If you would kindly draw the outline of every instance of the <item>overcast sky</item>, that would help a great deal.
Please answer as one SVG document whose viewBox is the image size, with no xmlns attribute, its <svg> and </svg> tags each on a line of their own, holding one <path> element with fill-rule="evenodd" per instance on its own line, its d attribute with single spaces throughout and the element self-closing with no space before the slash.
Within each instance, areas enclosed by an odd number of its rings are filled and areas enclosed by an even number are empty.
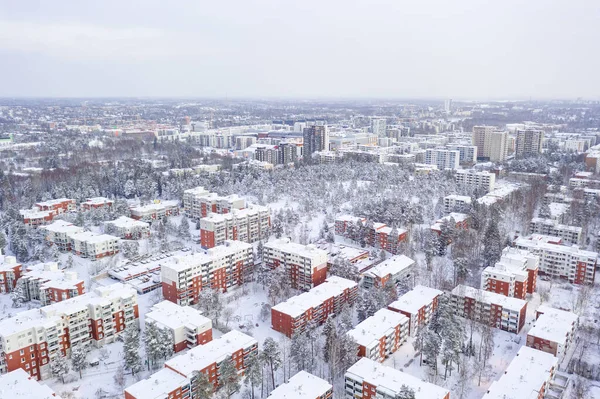
<svg viewBox="0 0 600 399">
<path fill-rule="evenodd" d="M 54 1 L 0 0 L 0 96 L 155 96 L 234 97 L 353 97 L 491 99 L 600 97 L 600 0 L 359 0 L 316 0 L 106 1 L 58 0 Z"/>
</svg>

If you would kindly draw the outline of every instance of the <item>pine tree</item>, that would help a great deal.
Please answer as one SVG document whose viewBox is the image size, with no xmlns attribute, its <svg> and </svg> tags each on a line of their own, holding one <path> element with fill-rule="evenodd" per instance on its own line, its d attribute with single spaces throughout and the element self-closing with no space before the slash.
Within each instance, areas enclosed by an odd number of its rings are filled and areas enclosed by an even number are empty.
<svg viewBox="0 0 600 399">
<path fill-rule="evenodd" d="M 0 231 L 0 254 L 4 253 L 4 248 L 5 248 L 7 244 L 7 240 L 5 235 L 4 233 Z"/>
<path fill-rule="evenodd" d="M 69 370 L 69 364 L 66 358 L 60 350 L 56 352 L 54 357 L 50 363 L 51 374 L 62 379 L 64 385 L 64 377 L 68 374 Z"/>
<path fill-rule="evenodd" d="M 15 308 L 19 308 L 21 307 L 23 303 L 27 301 L 27 295 L 25 291 L 26 290 L 25 285 L 22 279 L 19 279 L 16 284 L 15 288 L 11 293 L 12 307 Z"/>
<path fill-rule="evenodd" d="M 272 230 L 276 238 L 281 238 L 283 234 L 283 226 L 281 220 L 278 218 L 274 218 Z"/>
<path fill-rule="evenodd" d="M 202 229 L 201 228 L 200 220 L 197 220 L 195 225 L 195 229 L 198 230 Z"/>
<path fill-rule="evenodd" d="M 275 387 L 275 371 L 282 365 L 281 353 L 280 349 L 278 345 L 273 338 L 269 337 L 265 339 L 263 344 L 262 359 L 269 368 L 271 376 L 272 387 Z"/>
<path fill-rule="evenodd" d="M 71 361 L 73 368 L 73 370 L 79 372 L 80 379 L 82 377 L 82 371 L 88 366 L 87 359 L 88 349 L 82 344 L 72 347 L 71 357 Z"/>
<path fill-rule="evenodd" d="M 400 389 L 399 394 L 395 397 L 398 399 L 414 399 L 416 398 L 414 390 L 406 385 L 403 384 Z"/>
<path fill-rule="evenodd" d="M 206 374 L 199 371 L 194 371 L 192 377 L 191 384 L 192 398 L 197 399 L 211 399 L 213 395 L 214 391 L 214 383 L 210 382 L 209 378 Z"/>
<path fill-rule="evenodd" d="M 152 365 L 156 364 L 157 359 L 161 357 L 163 350 L 161 339 L 160 329 L 156 325 L 155 323 L 147 323 L 144 333 L 144 343 L 148 362 Z"/>
<path fill-rule="evenodd" d="M 240 376 L 237 371 L 236 367 L 231 357 L 227 357 L 226 359 L 222 361 L 219 365 L 219 384 L 227 398 L 230 398 L 232 394 L 240 389 Z"/>
<path fill-rule="evenodd" d="M 189 222 L 186 216 L 183 216 L 183 217 L 178 228 L 178 236 L 183 239 L 186 240 L 190 240 L 191 238 L 190 227 Z"/>
<path fill-rule="evenodd" d="M 74 261 L 72 253 L 69 253 L 67 259 L 66 264 L 66 268 L 68 269 L 72 269 L 74 264 Z"/>
<path fill-rule="evenodd" d="M 489 224 L 485 232 L 483 240 L 484 247 L 483 251 L 483 255 L 485 260 L 485 265 L 488 266 L 494 265 L 500 259 L 502 251 L 502 240 L 495 217 L 493 217 Z"/>
<path fill-rule="evenodd" d="M 342 374 L 355 363 L 358 359 L 358 351 L 359 347 L 355 340 L 348 334 L 345 334 L 340 337 L 339 342 L 339 348 L 340 352 L 339 359 L 339 366 L 337 370 L 337 374 Z"/>
<path fill-rule="evenodd" d="M 133 375 L 142 369 L 142 362 L 141 358 L 139 354 L 140 347 L 140 343 L 139 332 L 137 328 L 134 324 L 130 324 L 125 330 L 124 335 L 124 353 L 125 367 L 131 370 Z"/>
<path fill-rule="evenodd" d="M 255 389 L 262 381 L 262 370 L 263 366 L 260 355 L 252 351 L 248 358 L 245 362 L 246 366 L 245 375 L 245 384 L 250 385 L 251 389 L 251 399 L 255 399 Z"/>
<path fill-rule="evenodd" d="M 323 354 L 323 358 L 325 362 L 330 362 L 330 357 L 336 346 L 336 342 L 338 337 L 337 330 L 333 317 L 329 317 L 323 325 L 322 334 L 325 338 Z"/>
<path fill-rule="evenodd" d="M 160 357 L 166 360 L 173 356 L 174 352 L 174 341 L 173 337 L 170 332 L 166 329 L 159 329 L 159 335 L 161 346 Z"/>
<path fill-rule="evenodd" d="M 291 360 L 295 367 L 297 371 L 306 370 L 308 365 L 307 362 L 310 357 L 310 343 L 307 337 L 306 333 L 294 333 L 291 340 Z"/>
</svg>

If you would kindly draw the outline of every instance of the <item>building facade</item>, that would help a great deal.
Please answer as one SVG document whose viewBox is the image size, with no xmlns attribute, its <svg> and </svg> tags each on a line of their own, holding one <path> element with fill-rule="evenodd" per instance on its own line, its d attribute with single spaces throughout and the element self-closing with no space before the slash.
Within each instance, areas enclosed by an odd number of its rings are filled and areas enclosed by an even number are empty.
<svg viewBox="0 0 600 399">
<path fill-rule="evenodd" d="M 536 311 L 536 320 L 527 335 L 527 346 L 539 350 L 549 353 L 561 359 L 564 357 L 568 348 L 573 343 L 575 331 L 578 325 L 578 316 L 574 313 L 542 305 Z"/>
<path fill-rule="evenodd" d="M 120 238 L 106 234 L 95 234 L 97 233 L 87 232 L 82 232 L 69 235 L 71 246 L 73 253 L 84 258 L 90 258 L 93 260 L 117 254 L 119 251 Z"/>
<path fill-rule="evenodd" d="M 516 248 L 506 247 L 503 251 L 500 260 L 493 266 L 488 267 L 483 270 L 481 278 L 481 288 L 487 291 L 493 292 L 507 296 L 521 299 L 525 299 L 527 294 L 535 293 L 539 266 L 539 257 L 525 250 L 521 250 Z"/>
<path fill-rule="evenodd" d="M 18 284 L 23 284 L 26 301 L 38 300 L 42 306 L 46 306 L 50 304 L 59 302 L 85 294 L 85 289 L 84 280 L 77 278 L 77 273 L 74 271 L 67 271 L 63 269 L 59 269 L 57 262 L 48 262 L 27 266 Z"/>
<path fill-rule="evenodd" d="M 449 169 L 453 170 L 458 169 L 460 161 L 460 151 L 452 150 L 436 148 L 437 149 L 427 149 L 425 155 L 425 164 L 431 165 L 435 165 L 438 169 L 442 170 Z"/>
<path fill-rule="evenodd" d="M 495 126 L 474 126 L 472 133 L 472 144 L 477 147 L 478 158 L 482 159 L 486 159 L 493 162 L 502 162 L 506 159 L 508 146 L 508 132 L 504 131 L 499 131 Z"/>
<path fill-rule="evenodd" d="M 172 216 L 178 216 L 180 212 L 179 202 L 175 200 L 168 201 L 166 200 L 156 200 L 154 203 L 141 206 L 134 207 L 130 209 L 132 219 L 138 220 L 149 223 Z"/>
<path fill-rule="evenodd" d="M 246 201 L 236 195 L 224 196 L 220 196 L 215 193 L 211 193 L 202 187 L 196 187 L 196 188 L 185 190 L 183 195 L 184 209 L 186 216 L 195 221 L 207 216 L 211 213 L 223 214 L 232 212 L 233 209 L 244 209 L 246 206 Z"/>
<path fill-rule="evenodd" d="M 310 159 L 315 152 L 328 151 L 329 149 L 329 131 L 327 125 L 314 125 L 309 127 L 304 128 L 303 133 L 303 153 L 304 159 Z"/>
<path fill-rule="evenodd" d="M 211 248 L 222 244 L 227 240 L 237 240 L 251 243 L 267 239 L 270 231 L 270 212 L 269 208 L 261 206 L 251 205 L 250 207 L 240 210 L 233 209 L 231 212 L 224 214 L 213 213 L 204 218 L 200 219 L 200 243 L 203 248 Z"/>
<path fill-rule="evenodd" d="M 407 317 L 409 321 L 408 326 L 410 335 L 414 336 L 418 330 L 426 326 L 429 322 L 433 313 L 437 308 L 439 296 L 444 295 L 442 291 L 421 285 L 417 285 L 410 291 L 403 295 L 395 301 L 388 305 L 388 309 L 402 314 Z"/>
<path fill-rule="evenodd" d="M 530 223 L 529 228 L 529 234 L 537 234 L 560 237 L 565 242 L 571 244 L 582 244 L 582 228 L 580 227 L 561 224 L 556 220 L 552 219 L 537 218 L 533 218 Z"/>
<path fill-rule="evenodd" d="M 22 264 L 17 262 L 15 256 L 1 255 L 0 253 L 0 294 L 4 294 L 12 292 L 15 287 L 17 282 L 21 276 L 23 270 L 22 268 Z"/>
<path fill-rule="evenodd" d="M 105 232 L 112 234 L 122 239 L 135 240 L 150 237 L 150 225 L 145 222 L 124 216 L 122 216 L 114 220 L 105 222 Z"/>
<path fill-rule="evenodd" d="M 464 186 L 471 189 L 479 189 L 486 193 L 490 192 L 494 190 L 495 182 L 495 174 L 488 172 L 483 171 L 481 172 L 476 172 L 469 170 L 457 170 L 455 174 L 455 179 L 458 184 Z"/>
<path fill-rule="evenodd" d="M 515 157 L 520 158 L 526 157 L 542 153 L 542 146 L 544 138 L 544 133 L 542 130 L 528 129 L 522 130 L 518 129 L 516 133 L 515 152 Z"/>
<path fill-rule="evenodd" d="M 396 286 L 400 285 L 402 282 L 412 277 L 414 269 L 415 261 L 404 255 L 396 255 L 387 259 L 370 269 L 364 274 L 363 281 L 363 286 L 368 289 L 374 287 L 384 287 L 389 281 Z"/>
<path fill-rule="evenodd" d="M 382 362 L 399 349 L 402 344 L 405 343 L 409 335 L 409 319 L 404 315 L 384 308 L 379 310 L 373 315 L 361 322 L 354 328 L 346 333 L 358 343 L 359 347 L 358 356 L 365 357 L 375 361 Z"/>
</svg>

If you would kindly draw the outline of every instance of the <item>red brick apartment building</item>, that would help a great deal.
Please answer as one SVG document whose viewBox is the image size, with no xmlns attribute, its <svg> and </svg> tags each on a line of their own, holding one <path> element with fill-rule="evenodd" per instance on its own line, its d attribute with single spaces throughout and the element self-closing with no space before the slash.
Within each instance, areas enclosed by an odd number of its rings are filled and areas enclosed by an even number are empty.
<svg viewBox="0 0 600 399">
<path fill-rule="evenodd" d="M 208 216 L 209 213 L 225 214 L 230 212 L 234 209 L 240 210 L 246 208 L 246 201 L 236 195 L 224 196 L 220 196 L 215 193 L 212 193 L 202 187 L 196 187 L 196 188 L 185 190 L 183 196 L 184 209 L 186 216 L 196 221 Z"/>
<path fill-rule="evenodd" d="M 271 392 L 267 399 L 331 399 L 333 395 L 333 387 L 328 382 L 305 371 L 300 371 L 288 380 L 288 382 L 280 385 Z"/>
<path fill-rule="evenodd" d="M 335 234 L 356 241 L 356 235 L 360 226 L 368 230 L 366 232 L 365 240 L 368 245 L 383 249 L 393 254 L 399 253 L 401 243 L 407 240 L 408 230 L 391 227 L 383 223 L 369 223 L 366 218 L 356 217 L 348 215 L 339 216 L 335 221 Z"/>
<path fill-rule="evenodd" d="M 462 285 L 459 285 L 451 291 L 451 303 L 457 315 L 466 318 L 472 318 L 478 321 L 484 322 L 488 322 L 490 326 L 514 333 L 518 334 L 521 330 L 525 322 L 527 305 L 527 301 L 516 298 L 509 297 L 499 294 Z"/>
<path fill-rule="evenodd" d="M 438 299 L 443 293 L 442 291 L 420 285 L 417 285 L 410 291 L 403 295 L 397 300 L 388 305 L 388 309 L 403 314 L 408 318 L 409 322 L 408 326 L 410 335 L 414 336 L 419 328 L 426 326 L 429 322 L 433 313 L 437 307 L 438 303 Z"/>
<path fill-rule="evenodd" d="M 446 389 L 430 383 L 391 367 L 385 366 L 377 362 L 367 358 L 362 358 L 348 369 L 345 375 L 345 386 L 346 398 L 357 398 L 368 399 L 385 397 L 386 398 L 392 398 L 398 396 L 403 386 L 407 386 L 415 392 L 415 399 L 450 399 L 450 392 Z"/>
<path fill-rule="evenodd" d="M 265 243 L 263 251 L 263 264 L 271 269 L 280 267 L 284 267 L 289 275 L 291 287 L 302 290 L 307 291 L 324 282 L 327 277 L 327 265 L 328 255 L 327 251 L 318 248 L 312 244 L 304 245 L 291 242 L 289 238 L 282 238 L 277 240 Z"/>
<path fill-rule="evenodd" d="M 25 210 L 19 210 L 23 223 L 28 226 L 32 227 L 36 227 L 44 225 L 50 223 L 57 214 L 55 210 L 44 211 L 40 211 L 36 209 L 27 209 Z"/>
<path fill-rule="evenodd" d="M 330 276 L 324 283 L 314 288 L 309 291 L 293 297 L 271 308 L 271 320 L 273 329 L 290 337 L 297 331 L 303 331 L 308 322 L 313 321 L 317 324 L 323 324 L 330 314 L 338 314 L 346 303 L 351 305 L 355 300 L 358 294 L 358 286 L 356 282 L 335 276 Z"/>
<path fill-rule="evenodd" d="M 389 357 L 389 355 L 397 351 L 402 344 L 406 341 L 409 335 L 409 319 L 405 316 L 399 313 L 383 308 L 379 310 L 373 315 L 363 321 L 347 333 L 350 336 L 358 343 L 359 347 L 358 355 L 375 361 L 382 362 Z"/>
<path fill-rule="evenodd" d="M 16 261 L 16 257 L 13 256 L 3 255 L 0 254 L 0 294 L 5 293 L 10 293 L 15 288 L 17 280 L 21 277 L 22 269 L 22 265 Z"/>
<path fill-rule="evenodd" d="M 165 217 L 176 216 L 180 214 L 179 201 L 175 200 L 155 200 L 155 202 L 147 205 L 134 207 L 130 209 L 132 219 L 139 220 L 150 223 L 155 221 L 164 219 Z"/>
<path fill-rule="evenodd" d="M 42 306 L 63 301 L 72 298 L 85 294 L 84 279 L 77 279 L 77 273 L 73 271 L 67 271 L 63 269 L 59 269 L 57 262 L 48 262 L 27 266 L 21 278 L 24 285 L 24 289 L 27 300 L 39 300 Z"/>
<path fill-rule="evenodd" d="M 252 353 L 257 353 L 259 343 L 253 338 L 236 330 L 232 330 L 221 337 L 206 344 L 191 349 L 184 354 L 179 355 L 165 362 L 165 368 L 147 378 L 125 389 L 125 399 L 171 398 L 190 398 L 192 383 L 196 372 L 204 373 L 214 385 L 216 390 L 218 386 L 219 365 L 227 358 L 231 358 L 238 370 L 242 375 L 247 365 L 244 363 Z"/>
<path fill-rule="evenodd" d="M 219 289 L 224 292 L 230 289 L 243 284 L 248 270 L 252 269 L 254 263 L 252 245 L 238 241 L 227 241 L 222 245 L 209 249 L 201 253 L 193 253 L 181 256 L 168 257 L 161 265 L 161 273 L 162 289 L 164 298 L 174 303 L 184 306 L 197 303 L 200 291 L 208 288 Z"/>
<path fill-rule="evenodd" d="M 481 278 L 481 285 L 482 289 L 507 296 L 521 299 L 525 299 L 527 294 L 532 294 L 536 289 L 539 264 L 539 257 L 525 250 L 521 250 L 516 248 L 506 247 L 503 251 L 500 261 L 493 266 L 488 267 L 483 270 Z"/>
<path fill-rule="evenodd" d="M 201 312 L 189 306 L 181 306 L 166 300 L 153 306 L 145 316 L 145 322 L 146 326 L 151 323 L 162 329 L 167 329 L 173 338 L 174 346 L 174 352 L 178 352 L 212 341 L 212 321 L 208 318 L 201 315 Z"/>
<path fill-rule="evenodd" d="M 61 214 L 67 212 L 76 211 L 76 203 L 74 199 L 60 198 L 62 199 L 57 199 L 36 203 L 34 206 L 40 211 L 53 211 L 57 214 Z"/>
<path fill-rule="evenodd" d="M 12 398 L 43 399 L 50 399 L 54 397 L 61 399 L 51 388 L 38 382 L 22 369 L 17 369 L 9 373 L 0 376 L 0 396 L 7 399 Z"/>
<path fill-rule="evenodd" d="M 402 281 L 408 279 L 412 276 L 415 261 L 404 255 L 395 255 L 385 260 L 367 271 L 364 275 L 363 280 L 363 284 L 365 288 L 378 287 L 382 287 L 389 281 L 393 282 L 396 286 Z"/>
<path fill-rule="evenodd" d="M 114 201 L 104 197 L 93 197 L 95 198 L 90 198 L 80 204 L 80 208 L 84 211 L 88 211 L 93 209 L 106 208 L 111 208 L 114 202 Z"/>
<path fill-rule="evenodd" d="M 115 340 L 128 325 L 132 324 L 137 326 L 139 314 L 136 291 L 132 288 L 119 283 L 104 287 L 97 288 L 92 292 L 38 309 L 29 310 L 0 321 L 0 374 L 21 368 L 37 379 L 44 379 L 51 376 L 50 361 L 59 351 L 65 355 L 70 356 L 70 348 L 79 345 L 91 345 L 100 347 Z M 22 337 L 30 337 L 26 342 Z"/>
<path fill-rule="evenodd" d="M 105 222 L 105 232 L 113 234 L 122 239 L 135 240 L 150 237 L 150 224 L 145 222 L 124 216 L 122 216 L 114 220 Z"/>
<path fill-rule="evenodd" d="M 240 210 L 233 209 L 230 213 L 222 214 L 212 213 L 200 219 L 200 242 L 203 248 L 211 248 L 221 244 L 227 240 L 237 240 L 251 243 L 268 239 L 271 224 L 270 221 L 270 210 L 266 207 L 251 205 L 250 207 Z"/>
<path fill-rule="evenodd" d="M 541 305 L 536 312 L 536 320 L 527 335 L 527 346 L 536 349 L 549 353 L 562 359 L 573 340 L 575 331 L 578 324 L 578 316 L 574 313 Z"/>
<path fill-rule="evenodd" d="M 466 230 L 469 226 L 469 216 L 463 213 L 451 212 L 451 213 L 438 220 L 431 226 L 431 230 L 439 235 L 441 231 L 442 224 L 447 221 L 449 222 L 454 221 L 454 227 L 457 229 L 462 229 Z"/>
<path fill-rule="evenodd" d="M 524 346 L 519 349 L 517 354 L 508 366 L 506 370 L 497 381 L 492 382 L 482 399 L 517 399 L 530 398 L 543 399 L 558 367 L 558 358 L 550 354 Z"/>
</svg>

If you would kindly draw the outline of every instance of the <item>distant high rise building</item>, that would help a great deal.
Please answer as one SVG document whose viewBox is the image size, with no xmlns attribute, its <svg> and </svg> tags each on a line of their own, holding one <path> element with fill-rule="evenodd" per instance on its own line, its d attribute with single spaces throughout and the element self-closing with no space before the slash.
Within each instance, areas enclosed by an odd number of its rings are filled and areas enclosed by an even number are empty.
<svg viewBox="0 0 600 399">
<path fill-rule="evenodd" d="M 474 126 L 472 134 L 472 144 L 477 147 L 478 158 L 488 159 L 493 162 L 501 162 L 505 160 L 507 154 L 508 140 L 508 132 L 504 131 L 499 131 L 495 126 Z"/>
<path fill-rule="evenodd" d="M 386 137 L 386 129 L 387 127 L 385 118 L 372 118 L 371 121 L 371 130 L 373 134 L 375 134 L 380 137 Z"/>
<path fill-rule="evenodd" d="M 329 151 L 329 133 L 327 125 L 314 125 L 304 129 L 303 135 L 304 147 L 304 158 L 309 159 L 314 152 L 325 151 Z"/>
<path fill-rule="evenodd" d="M 431 165 L 436 165 L 440 170 L 449 169 L 458 169 L 459 165 L 460 156 L 460 152 L 455 150 L 439 149 L 426 149 L 425 163 Z"/>
<path fill-rule="evenodd" d="M 452 99 L 446 99 L 444 102 L 444 109 L 446 113 L 450 113 L 452 108 Z"/>
<path fill-rule="evenodd" d="M 515 155 L 517 158 L 521 158 L 536 154 L 542 153 L 542 144 L 544 137 L 544 132 L 541 130 L 527 129 L 525 130 L 517 130 L 516 139 L 515 151 Z"/>
</svg>

